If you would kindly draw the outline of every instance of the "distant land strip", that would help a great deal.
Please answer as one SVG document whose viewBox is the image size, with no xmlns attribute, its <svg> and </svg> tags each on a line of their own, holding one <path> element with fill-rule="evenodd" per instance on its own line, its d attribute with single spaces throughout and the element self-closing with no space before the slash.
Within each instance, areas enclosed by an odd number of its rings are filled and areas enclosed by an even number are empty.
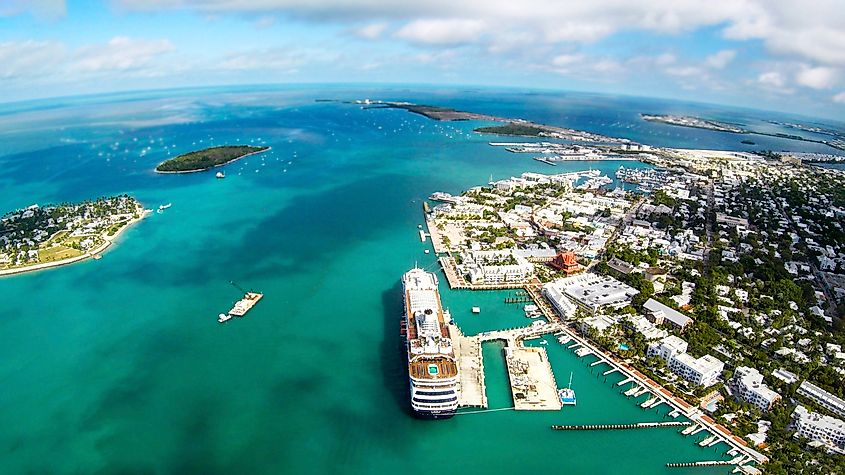
<svg viewBox="0 0 845 475">
<path fill-rule="evenodd" d="M 755 135 L 772 137 L 791 140 L 822 144 L 838 150 L 845 150 L 845 137 L 829 131 L 820 132 L 812 130 L 808 130 L 809 132 L 822 133 L 835 137 L 832 141 L 812 139 L 793 134 L 760 132 L 743 127 L 739 127 L 724 122 L 712 121 L 695 117 L 677 117 L 668 115 L 654 114 L 640 114 L 641 118 L 646 121 L 681 127 L 694 128 L 713 131 L 746 135 Z M 792 124 L 785 124 L 783 125 L 789 126 Z"/>
<path fill-rule="evenodd" d="M 348 104 L 354 104 L 370 109 L 383 109 L 388 108 L 401 109 L 438 121 L 467 121 L 472 120 L 504 123 L 500 125 L 474 128 L 474 132 L 484 134 L 538 137 L 546 137 L 581 142 L 601 142 L 619 144 L 631 143 L 629 139 L 616 138 L 579 130 L 541 124 L 536 123 L 522 119 L 515 119 L 458 110 L 446 107 L 399 102 L 376 101 L 368 100 L 344 101 L 335 101 Z M 333 102 L 326 99 L 318 99 L 317 102 Z"/>
</svg>

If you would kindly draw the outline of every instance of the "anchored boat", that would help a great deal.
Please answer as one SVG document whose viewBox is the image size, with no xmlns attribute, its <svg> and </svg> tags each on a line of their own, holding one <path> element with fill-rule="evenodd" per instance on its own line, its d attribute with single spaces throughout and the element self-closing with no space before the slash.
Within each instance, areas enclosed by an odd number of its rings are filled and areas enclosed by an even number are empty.
<svg viewBox="0 0 845 475">
<path fill-rule="evenodd" d="M 228 282 L 239 290 L 245 293 L 242 299 L 238 300 L 228 312 L 219 314 L 218 319 L 218 323 L 224 323 L 234 317 L 242 317 L 249 311 L 262 299 L 264 294 L 262 293 L 250 291 L 246 291 L 232 281 Z"/>
<path fill-rule="evenodd" d="M 559 391 L 559 395 L 562 405 L 576 405 L 576 396 L 575 391 L 571 389 L 572 379 L 572 371 L 570 374 L 569 384 L 567 388 L 564 388 Z"/>
</svg>

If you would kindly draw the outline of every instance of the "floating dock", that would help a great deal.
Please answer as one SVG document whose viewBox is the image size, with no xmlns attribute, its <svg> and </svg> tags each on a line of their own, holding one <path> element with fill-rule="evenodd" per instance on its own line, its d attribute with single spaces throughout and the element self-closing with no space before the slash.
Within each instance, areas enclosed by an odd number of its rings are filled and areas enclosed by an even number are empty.
<svg viewBox="0 0 845 475">
<path fill-rule="evenodd" d="M 258 303 L 263 297 L 263 293 L 251 292 L 247 292 L 242 299 L 236 302 L 233 307 L 229 310 L 228 314 L 232 316 L 242 317 Z"/>
</svg>

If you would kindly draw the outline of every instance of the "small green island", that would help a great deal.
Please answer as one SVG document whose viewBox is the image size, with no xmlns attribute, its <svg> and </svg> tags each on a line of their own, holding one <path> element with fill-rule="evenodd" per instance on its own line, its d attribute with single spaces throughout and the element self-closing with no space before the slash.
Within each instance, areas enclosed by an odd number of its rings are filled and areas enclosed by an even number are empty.
<svg viewBox="0 0 845 475">
<path fill-rule="evenodd" d="M 235 146 L 223 145 L 186 153 L 160 163 L 154 170 L 159 173 L 187 173 L 204 171 L 209 169 L 227 164 L 250 155 L 265 152 L 271 148 L 268 146 L 253 146 L 241 145 Z"/>
</svg>

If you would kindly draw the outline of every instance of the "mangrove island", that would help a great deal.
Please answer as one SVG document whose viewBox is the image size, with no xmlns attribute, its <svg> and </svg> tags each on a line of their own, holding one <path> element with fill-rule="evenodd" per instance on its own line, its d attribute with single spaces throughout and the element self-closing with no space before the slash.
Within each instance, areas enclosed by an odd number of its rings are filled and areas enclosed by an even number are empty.
<svg viewBox="0 0 845 475">
<path fill-rule="evenodd" d="M 271 148 L 268 146 L 248 146 L 244 145 L 234 146 L 223 145 L 186 153 L 160 163 L 155 169 L 156 172 L 163 173 L 186 173 L 204 171 L 216 167 L 224 165 L 247 156 L 263 152 Z"/>
</svg>

